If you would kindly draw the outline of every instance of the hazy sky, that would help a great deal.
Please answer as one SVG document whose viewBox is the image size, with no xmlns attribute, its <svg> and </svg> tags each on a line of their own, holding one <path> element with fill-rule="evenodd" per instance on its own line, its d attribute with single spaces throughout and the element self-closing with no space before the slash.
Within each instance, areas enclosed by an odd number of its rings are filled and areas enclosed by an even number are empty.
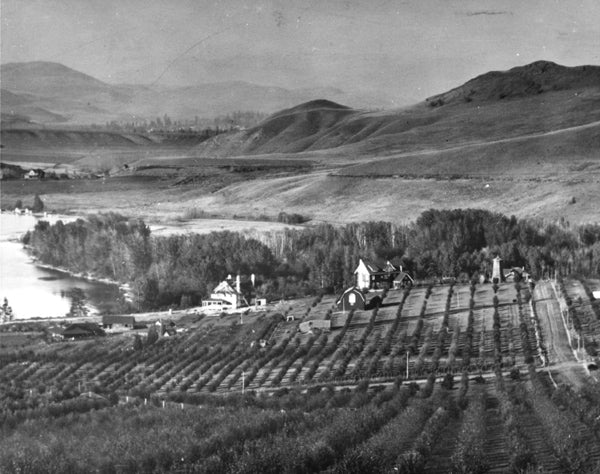
<svg viewBox="0 0 600 474">
<path fill-rule="evenodd" d="M 332 86 L 351 92 L 377 93 L 389 97 L 390 105 L 411 103 L 456 86 L 477 75 L 492 70 L 502 70 L 541 59 L 551 60 L 565 65 L 600 64 L 600 2 L 596 0 L 521 0 L 515 1 L 455 0 L 254 0 L 0 0 L 2 21 L 1 42 L 1 63 L 38 60 L 59 62 L 107 82 L 151 83 L 182 85 L 228 80 L 239 80 L 290 88 Z"/>
</svg>

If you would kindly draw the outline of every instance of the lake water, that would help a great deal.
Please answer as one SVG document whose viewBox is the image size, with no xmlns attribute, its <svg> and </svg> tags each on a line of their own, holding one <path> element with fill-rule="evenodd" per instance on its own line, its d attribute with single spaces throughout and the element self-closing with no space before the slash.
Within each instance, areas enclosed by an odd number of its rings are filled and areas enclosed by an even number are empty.
<svg viewBox="0 0 600 474">
<path fill-rule="evenodd" d="M 65 316 L 70 311 L 73 295 L 83 292 L 84 302 L 91 314 L 106 311 L 114 307 L 120 295 L 118 286 L 72 277 L 65 273 L 36 266 L 21 244 L 15 240 L 34 227 L 37 221 L 36 217 L 29 215 L 17 215 L 3 212 L 0 216 L 0 305 L 5 297 L 13 311 L 14 319 L 44 318 Z M 44 220 L 54 222 L 59 219 L 52 216 Z"/>
</svg>

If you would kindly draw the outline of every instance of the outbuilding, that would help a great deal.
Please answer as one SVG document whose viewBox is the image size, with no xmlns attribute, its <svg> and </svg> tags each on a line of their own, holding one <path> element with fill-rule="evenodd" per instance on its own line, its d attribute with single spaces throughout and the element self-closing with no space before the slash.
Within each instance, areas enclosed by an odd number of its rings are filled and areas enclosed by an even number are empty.
<svg viewBox="0 0 600 474">
<path fill-rule="evenodd" d="M 395 289 L 405 288 L 409 288 L 413 286 L 414 284 L 414 280 L 407 272 L 401 271 L 396 277 L 393 282 L 393 285 Z"/>
<path fill-rule="evenodd" d="M 359 289 L 355 287 L 350 287 L 339 297 L 336 303 L 337 307 L 342 311 L 357 310 L 362 310 L 366 309 L 367 304 L 365 296 L 363 292 Z"/>
<path fill-rule="evenodd" d="M 108 330 L 117 331 L 130 330 L 134 328 L 136 323 L 133 316 L 106 315 L 105 315 L 102 318 L 102 325 L 104 329 Z"/>
</svg>

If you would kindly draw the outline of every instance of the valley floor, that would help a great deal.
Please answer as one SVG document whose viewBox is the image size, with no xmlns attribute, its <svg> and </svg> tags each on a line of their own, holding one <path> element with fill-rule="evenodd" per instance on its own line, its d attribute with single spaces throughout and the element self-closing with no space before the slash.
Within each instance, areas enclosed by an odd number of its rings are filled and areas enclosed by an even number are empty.
<svg viewBox="0 0 600 474">
<path fill-rule="evenodd" d="M 35 194 L 41 195 L 47 209 L 79 215 L 100 212 L 112 211 L 144 218 L 148 223 L 156 225 L 181 225 L 181 221 L 187 221 L 186 230 L 196 229 L 196 225 L 188 224 L 196 216 L 226 219 L 275 220 L 280 212 L 298 213 L 316 222 L 322 221 L 342 224 L 357 221 L 382 220 L 404 224 L 415 219 L 426 209 L 482 208 L 520 217 L 532 217 L 554 222 L 564 218 L 573 224 L 600 222 L 600 209 L 595 205 L 599 181 L 591 175 L 586 178 L 556 179 L 524 179 L 503 177 L 445 178 L 386 176 L 373 178 L 335 175 L 329 169 L 294 175 L 260 177 L 228 183 L 228 177 L 215 189 L 205 182 L 177 185 L 174 180 L 136 177 L 87 180 L 70 180 L 51 182 L 3 181 L 1 191 L 2 206 L 9 208 L 19 199 L 25 203 L 32 202 Z"/>
</svg>

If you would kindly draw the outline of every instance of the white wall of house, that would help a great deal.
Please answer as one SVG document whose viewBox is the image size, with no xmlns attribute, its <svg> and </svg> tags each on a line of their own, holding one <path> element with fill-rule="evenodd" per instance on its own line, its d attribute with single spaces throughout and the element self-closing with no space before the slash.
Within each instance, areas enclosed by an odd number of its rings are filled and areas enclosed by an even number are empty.
<svg viewBox="0 0 600 474">
<path fill-rule="evenodd" d="M 228 281 L 223 281 L 215 288 L 211 294 L 211 299 L 218 300 L 223 300 L 230 304 L 231 304 L 231 309 L 236 309 L 241 306 L 242 300 L 242 295 L 234 288 L 230 285 Z"/>
<path fill-rule="evenodd" d="M 370 288 L 370 273 L 362 259 L 360 259 L 359 264 L 354 273 L 356 277 L 356 286 L 361 289 L 366 288 Z"/>
</svg>

